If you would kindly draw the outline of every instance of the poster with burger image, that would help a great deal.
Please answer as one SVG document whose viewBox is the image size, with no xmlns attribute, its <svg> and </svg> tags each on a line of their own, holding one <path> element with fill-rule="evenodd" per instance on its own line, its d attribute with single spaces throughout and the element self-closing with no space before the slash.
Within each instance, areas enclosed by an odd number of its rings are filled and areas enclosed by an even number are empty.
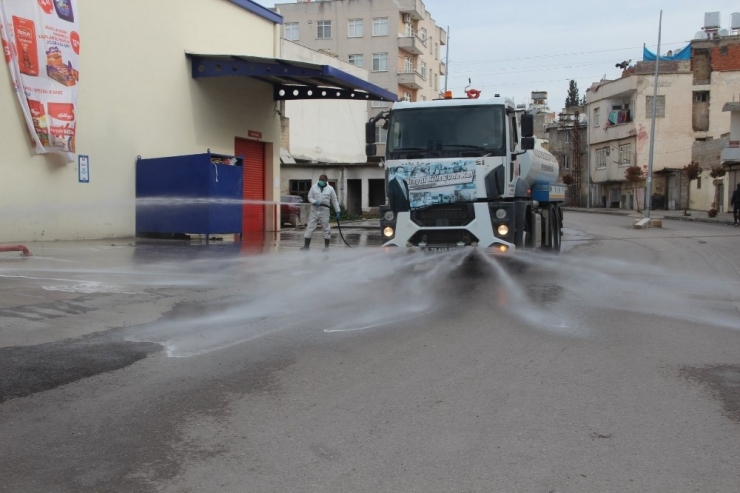
<svg viewBox="0 0 740 493">
<path fill-rule="evenodd" d="M 76 114 L 80 40 L 78 20 L 77 0 L 0 0 L 0 34 L 5 58 L 10 70 L 11 82 L 16 92 L 31 138 L 31 142 L 37 153 L 56 153 L 62 155 L 66 162 L 75 162 L 75 138 L 77 125 Z"/>
</svg>

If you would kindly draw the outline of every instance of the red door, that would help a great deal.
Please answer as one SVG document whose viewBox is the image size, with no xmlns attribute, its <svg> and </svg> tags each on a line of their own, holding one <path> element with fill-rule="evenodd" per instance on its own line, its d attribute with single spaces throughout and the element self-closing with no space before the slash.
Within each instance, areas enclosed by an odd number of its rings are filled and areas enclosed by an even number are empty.
<svg viewBox="0 0 740 493">
<path fill-rule="evenodd" d="M 263 143 L 251 140 L 235 138 L 235 155 L 243 157 L 243 197 L 245 201 L 243 208 L 242 230 L 245 238 L 249 237 L 251 233 L 263 233 L 265 229 L 265 151 Z"/>
</svg>

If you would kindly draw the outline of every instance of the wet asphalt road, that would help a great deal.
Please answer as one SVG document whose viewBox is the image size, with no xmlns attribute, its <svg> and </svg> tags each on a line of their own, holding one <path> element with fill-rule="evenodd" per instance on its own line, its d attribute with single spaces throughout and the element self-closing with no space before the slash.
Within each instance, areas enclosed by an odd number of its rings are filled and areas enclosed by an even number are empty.
<svg viewBox="0 0 740 493">
<path fill-rule="evenodd" d="M 243 246 L 213 243 L 207 248 L 146 242 L 90 242 L 72 250 L 60 244 L 35 245 L 33 259 L 0 257 L 0 491 L 220 491 L 403 492 L 456 491 L 738 491 L 740 478 L 740 229 L 714 224 L 670 222 L 661 229 L 636 231 L 627 217 L 569 213 L 562 255 L 519 255 L 513 264 L 453 255 L 422 257 L 380 253 L 375 232 L 347 231 L 356 248 L 299 254 L 300 231 Z"/>
</svg>

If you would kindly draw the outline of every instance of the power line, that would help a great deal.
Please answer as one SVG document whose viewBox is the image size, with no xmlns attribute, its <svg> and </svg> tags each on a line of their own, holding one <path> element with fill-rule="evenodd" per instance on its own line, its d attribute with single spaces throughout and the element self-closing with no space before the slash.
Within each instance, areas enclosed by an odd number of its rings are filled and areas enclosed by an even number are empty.
<svg viewBox="0 0 740 493">
<path fill-rule="evenodd" d="M 459 74 L 469 74 L 492 75 L 505 74 L 506 72 L 515 71 L 518 73 L 523 73 L 535 71 L 552 70 L 564 70 L 576 67 L 583 67 L 597 65 L 601 65 L 607 63 L 613 63 L 613 60 L 602 60 L 604 61 L 599 61 L 579 63 L 574 63 L 558 65 L 540 66 L 525 66 L 502 68 L 492 72 L 487 72 L 483 70 L 478 70 L 455 72 Z M 461 78 L 466 78 L 466 75 L 451 76 L 450 79 Z"/>
<path fill-rule="evenodd" d="M 576 56 L 590 54 L 612 52 L 621 51 L 625 51 L 643 48 L 643 46 L 636 46 L 638 47 L 617 48 L 613 49 L 589 51 L 583 52 L 564 53 L 545 55 L 540 55 L 525 57 L 504 58 L 500 59 L 467 61 L 465 60 L 455 62 L 454 58 L 449 64 L 457 63 L 458 64 L 471 64 L 488 63 L 508 61 L 516 61 L 532 59 L 550 58 L 568 56 Z M 681 42 L 662 43 L 663 46 L 681 44 L 686 44 L 688 41 L 679 41 Z M 643 45 L 647 47 L 653 47 L 653 45 Z"/>
<path fill-rule="evenodd" d="M 600 79 L 604 77 L 604 73 L 599 75 L 591 76 L 574 77 L 570 77 L 561 79 L 555 79 L 532 81 L 519 81 L 511 83 L 499 84 L 488 84 L 481 87 L 481 89 L 488 87 L 510 86 L 513 85 L 536 84 L 548 82 L 557 82 L 575 80 L 585 80 Z"/>
</svg>

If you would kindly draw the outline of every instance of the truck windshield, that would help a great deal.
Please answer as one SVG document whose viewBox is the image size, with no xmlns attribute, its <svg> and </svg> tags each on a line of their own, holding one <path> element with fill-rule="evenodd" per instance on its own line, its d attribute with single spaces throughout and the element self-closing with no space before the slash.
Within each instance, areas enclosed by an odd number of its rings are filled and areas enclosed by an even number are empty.
<svg viewBox="0 0 740 493">
<path fill-rule="evenodd" d="M 387 137 L 387 151 L 389 155 L 410 153 L 452 157 L 462 155 L 505 155 L 505 112 L 503 106 L 474 106 L 467 105 L 451 107 L 425 107 L 392 111 L 390 118 Z"/>
</svg>

